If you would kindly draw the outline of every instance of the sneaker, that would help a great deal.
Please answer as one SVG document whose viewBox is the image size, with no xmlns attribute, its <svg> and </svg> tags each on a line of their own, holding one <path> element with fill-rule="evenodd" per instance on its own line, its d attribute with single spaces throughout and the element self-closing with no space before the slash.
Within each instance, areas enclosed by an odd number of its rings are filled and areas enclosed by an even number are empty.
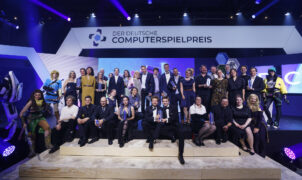
<svg viewBox="0 0 302 180">
<path fill-rule="evenodd" d="M 267 121 L 267 125 L 268 127 L 273 126 L 273 122 L 272 119 L 268 119 Z"/>
<path fill-rule="evenodd" d="M 279 128 L 279 122 L 275 121 L 273 127 L 275 128 Z"/>
</svg>

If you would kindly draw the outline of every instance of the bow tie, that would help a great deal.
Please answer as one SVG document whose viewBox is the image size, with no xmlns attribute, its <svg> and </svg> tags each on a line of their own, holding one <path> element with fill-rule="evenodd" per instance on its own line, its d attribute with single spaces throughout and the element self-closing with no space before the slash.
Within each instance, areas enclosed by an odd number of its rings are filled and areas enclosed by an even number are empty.
<svg viewBox="0 0 302 180">
<path fill-rule="evenodd" d="M 157 107 L 153 107 L 152 105 L 152 109 L 153 111 L 157 109 Z"/>
</svg>

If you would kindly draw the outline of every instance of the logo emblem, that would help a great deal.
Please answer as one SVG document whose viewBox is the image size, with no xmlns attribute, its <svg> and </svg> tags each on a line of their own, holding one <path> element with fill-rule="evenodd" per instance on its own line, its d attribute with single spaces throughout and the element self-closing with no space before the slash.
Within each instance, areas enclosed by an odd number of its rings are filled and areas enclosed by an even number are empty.
<svg viewBox="0 0 302 180">
<path fill-rule="evenodd" d="M 89 34 L 89 39 L 92 39 L 93 41 L 93 46 L 97 47 L 100 43 L 101 42 L 106 41 L 106 36 L 104 36 L 102 35 L 102 31 L 101 29 L 97 29 L 96 33 Z"/>
</svg>

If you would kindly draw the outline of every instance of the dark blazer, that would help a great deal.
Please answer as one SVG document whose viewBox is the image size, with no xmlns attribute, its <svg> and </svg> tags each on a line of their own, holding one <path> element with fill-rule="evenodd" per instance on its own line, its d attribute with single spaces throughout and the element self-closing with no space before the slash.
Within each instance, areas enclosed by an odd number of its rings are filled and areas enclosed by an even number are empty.
<svg viewBox="0 0 302 180">
<path fill-rule="evenodd" d="M 119 76 L 116 84 L 115 82 L 115 78 L 116 77 L 112 76 L 109 81 L 108 93 L 110 93 L 112 89 L 116 89 L 117 95 L 118 96 L 123 95 L 125 94 L 124 90 L 125 92 L 124 82 L 123 78 Z"/>
<path fill-rule="evenodd" d="M 104 119 L 104 123 L 105 122 L 112 120 L 114 116 L 114 108 L 107 105 L 103 108 L 105 108 L 104 112 L 102 109 L 102 106 L 98 106 L 96 107 L 92 117 L 93 122 L 96 119 Z"/>
<path fill-rule="evenodd" d="M 163 73 L 160 77 L 160 93 L 163 93 L 163 91 L 167 93 L 167 95 L 171 95 L 169 94 L 171 93 L 168 87 L 169 81 L 167 85 L 167 83 L 165 73 Z M 173 75 L 170 71 L 170 80 L 173 76 Z"/>
<path fill-rule="evenodd" d="M 169 117 L 167 125 L 177 125 L 179 122 L 179 118 L 177 106 L 174 106 L 170 104 L 168 108 L 169 109 Z M 163 118 L 167 118 L 166 110 L 167 108 L 165 107 L 162 108 L 163 112 Z"/>
<path fill-rule="evenodd" d="M 152 124 L 156 122 L 154 122 L 153 111 L 152 106 L 150 106 L 146 108 L 143 121 L 145 121 Z M 161 110 L 163 109 L 159 106 L 157 106 L 157 110 Z"/>
<path fill-rule="evenodd" d="M 168 88 L 171 93 L 171 95 L 175 95 L 176 91 L 177 90 L 173 90 L 173 84 L 172 86 L 173 82 L 176 86 L 179 92 L 179 95 L 181 93 L 180 90 L 180 82 L 182 81 L 183 77 L 181 76 L 180 75 L 178 81 L 176 84 L 175 78 L 176 77 L 172 76 L 169 81 L 168 86 Z"/>
<path fill-rule="evenodd" d="M 253 84 L 252 88 L 254 88 L 254 90 L 247 90 L 247 93 L 245 94 L 249 95 L 253 93 L 259 96 L 260 96 L 262 91 L 265 87 L 265 85 L 263 79 L 260 77 L 256 76 L 256 77 Z M 249 80 L 251 79 L 250 77 Z"/>
<path fill-rule="evenodd" d="M 95 105 L 91 104 L 88 106 L 86 105 L 79 108 L 79 109 L 76 119 L 81 118 L 81 119 L 89 117 L 88 118 L 90 119 L 87 121 L 91 121 L 92 119 L 93 114 L 95 109 Z"/>
<path fill-rule="evenodd" d="M 148 93 L 152 93 L 152 94 L 154 93 L 154 89 L 156 88 L 154 88 L 155 84 L 154 86 L 154 81 L 153 74 L 149 73 L 147 73 L 146 84 L 146 89 L 145 89 Z M 140 75 L 141 77 L 140 80 L 142 84 L 142 73 Z"/>
<path fill-rule="evenodd" d="M 224 126 L 225 125 L 229 123 L 232 123 L 232 111 L 230 107 L 228 106 L 225 108 L 223 108 L 220 104 L 215 106 L 214 106 L 211 108 L 214 116 L 214 121 L 216 125 Z"/>
</svg>

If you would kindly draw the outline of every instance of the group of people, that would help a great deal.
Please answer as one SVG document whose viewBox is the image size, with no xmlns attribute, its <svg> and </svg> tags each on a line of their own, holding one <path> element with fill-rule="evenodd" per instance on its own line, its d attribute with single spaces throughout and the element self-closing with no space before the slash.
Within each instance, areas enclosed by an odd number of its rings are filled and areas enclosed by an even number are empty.
<svg viewBox="0 0 302 180">
<path fill-rule="evenodd" d="M 188 68 L 185 73 L 185 77 L 181 77 L 176 67 L 171 72 L 169 64 L 164 64 L 164 73 L 160 74 L 159 68 L 154 68 L 152 72 L 148 72 L 146 66 L 142 65 L 140 72 L 135 71 L 132 78 L 129 71 L 125 70 L 122 77 L 117 67 L 107 78 L 102 68 L 95 77 L 93 67 L 79 69 L 81 76 L 77 78 L 75 72 L 71 71 L 68 78 L 63 85 L 59 79 L 59 72 L 51 71 L 51 78 L 46 81 L 43 86 L 45 99 L 41 90 L 36 90 L 20 114 L 22 118 L 28 110 L 27 122 L 34 133 L 37 128 L 45 135 L 46 147 L 51 148 L 50 153 L 55 152 L 63 142 L 72 142 L 76 126 L 78 126 L 80 136 L 79 145 L 82 146 L 96 142 L 104 133 L 107 137 L 109 146 L 113 143 L 116 126 L 119 146 L 122 147 L 133 138 L 133 130 L 137 128 L 138 120 L 142 120 L 142 126 L 147 138 L 150 150 L 154 149 L 154 143 L 160 136 L 169 138 L 174 143 L 178 137 L 179 143 L 179 154 L 178 158 L 181 164 L 185 163 L 183 156 L 186 126 L 191 126 L 193 142 L 198 146 L 205 146 L 203 140 L 215 132 L 215 139 L 217 144 L 226 142 L 230 135 L 235 142 L 240 142 L 242 149 L 252 154 L 257 153 L 265 157 L 265 146 L 268 139 L 266 131 L 266 125 L 278 128 L 281 112 L 282 95 L 286 98 L 286 90 L 283 80 L 277 76 L 275 67 L 268 69 L 268 74 L 265 80 L 257 76 L 257 71 L 255 67 L 250 68 L 250 75 L 247 75 L 248 66 L 241 66 L 241 75 L 237 76 L 237 70 L 227 65 L 222 69 L 212 66 L 209 73 L 206 66 L 202 65 L 199 74 L 194 77 L 194 69 Z M 52 141 L 50 141 L 50 128 L 45 119 L 45 113 L 49 109 L 47 104 L 53 104 L 53 110 L 58 123 L 52 132 Z M 276 117 L 274 121 L 268 109 L 273 101 L 276 107 Z M 61 96 L 65 96 L 65 105 L 59 114 L 58 104 Z M 261 103 L 268 118 L 267 125 L 263 119 Z M 93 138 L 88 141 L 89 136 Z"/>
</svg>

